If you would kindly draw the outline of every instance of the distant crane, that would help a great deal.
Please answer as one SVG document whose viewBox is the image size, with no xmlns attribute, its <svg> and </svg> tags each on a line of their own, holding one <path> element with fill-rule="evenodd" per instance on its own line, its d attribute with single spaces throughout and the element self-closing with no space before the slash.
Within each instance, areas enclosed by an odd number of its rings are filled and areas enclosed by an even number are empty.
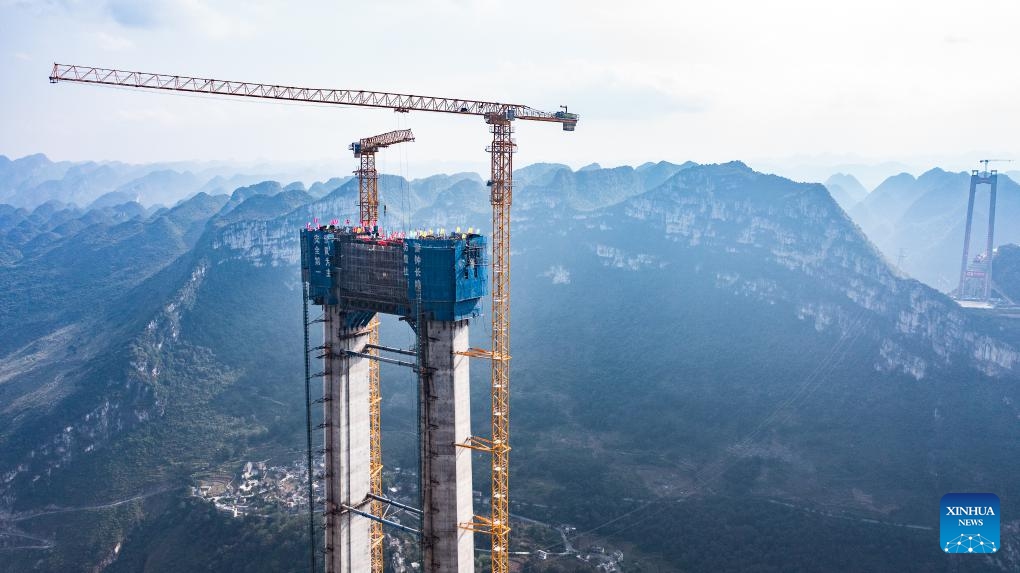
<svg viewBox="0 0 1020 573">
<path fill-rule="evenodd" d="M 1013 161 L 1012 159 L 983 159 L 978 162 L 984 165 L 983 173 L 986 178 L 989 172 L 988 167 L 989 163 L 998 162 L 1002 162 L 1009 163 Z"/>
<path fill-rule="evenodd" d="M 399 112 L 418 111 L 440 112 L 483 117 L 492 134 L 492 143 L 487 149 L 491 156 L 489 185 L 492 209 L 491 312 L 491 346 L 490 350 L 470 349 L 466 355 L 491 359 L 491 438 L 474 437 L 463 446 L 491 454 L 491 515 L 479 516 L 462 527 L 491 536 L 492 573 L 509 573 L 509 501 L 510 277 L 510 212 L 512 201 L 512 157 L 517 145 L 512 137 L 512 121 L 519 120 L 559 123 L 564 131 L 574 131 L 580 115 L 567 111 L 545 112 L 525 105 L 372 91 L 305 88 L 128 71 L 55 63 L 49 77 L 51 83 L 62 81 L 161 90 L 392 109 Z"/>
<path fill-rule="evenodd" d="M 410 129 L 393 131 L 362 139 L 351 144 L 349 148 L 360 161 L 360 166 L 356 173 L 359 185 L 359 212 L 361 225 L 370 229 L 377 229 L 379 212 L 378 174 L 374 157 L 379 150 L 395 144 L 415 141 Z M 371 514 L 382 517 L 384 495 L 382 483 L 381 413 L 380 364 L 378 360 L 369 360 L 370 491 L 374 497 L 371 504 Z M 371 525 L 371 551 L 372 573 L 384 573 L 384 535 L 381 522 L 373 521 Z M 377 357 L 379 353 L 379 318 L 374 318 L 368 325 L 369 354 Z M 327 467 L 333 466 L 327 462 Z"/>
</svg>

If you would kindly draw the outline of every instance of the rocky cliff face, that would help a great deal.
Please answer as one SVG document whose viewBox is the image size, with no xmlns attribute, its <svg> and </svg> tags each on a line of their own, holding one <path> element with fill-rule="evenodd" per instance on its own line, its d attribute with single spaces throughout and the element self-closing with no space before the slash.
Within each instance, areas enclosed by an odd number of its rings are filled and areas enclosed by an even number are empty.
<svg viewBox="0 0 1020 573">
<path fill-rule="evenodd" d="M 867 330 L 880 334 L 882 354 L 875 367 L 906 369 L 919 380 L 931 369 L 970 363 L 986 374 L 1006 376 L 1016 375 L 1020 356 L 1016 348 L 978 332 L 978 326 L 951 300 L 919 282 L 905 279 L 887 266 L 880 253 L 818 185 L 803 185 L 756 173 L 739 163 L 722 166 L 698 168 L 682 173 L 659 189 L 626 202 L 623 207 L 624 228 L 638 224 L 658 228 L 664 239 L 688 248 L 700 248 L 724 261 L 733 260 L 736 268 L 720 277 L 718 285 L 737 294 L 752 295 L 768 305 L 783 300 L 796 306 L 799 318 L 813 320 L 819 329 L 835 328 L 842 335 L 854 317 L 864 312 L 865 320 L 875 325 Z M 777 268 L 797 276 L 797 281 L 776 281 Z M 738 261 L 752 257 L 758 264 L 752 273 Z M 636 254 L 646 260 L 655 260 L 656 254 Z M 601 251 L 620 250 L 600 245 Z M 807 283 L 819 288 L 804 288 Z"/>
<path fill-rule="evenodd" d="M 975 427 L 1002 445 L 1015 430 L 1020 362 L 1017 341 L 980 317 L 969 314 L 939 292 L 892 269 L 877 249 L 819 185 L 798 184 L 732 164 L 686 168 L 657 188 L 607 208 L 585 212 L 557 209 L 527 209 L 515 235 L 515 300 L 528 310 L 515 312 L 515 339 L 531 345 L 514 356 L 530 356 L 517 381 L 519 392 L 538 395 L 519 398 L 519 410 L 555 407 L 559 439 L 577 447 L 596 441 L 606 454 L 593 456 L 592 463 L 610 466 L 645 455 L 631 470 L 649 490 L 667 497 L 676 491 L 750 491 L 795 502 L 825 503 L 844 511 L 898 516 L 925 527 L 936 527 L 922 509 L 950 487 L 1004 488 L 988 474 L 1008 459 L 992 447 L 960 453 Z M 539 441 L 515 453 L 529 475 L 518 479 L 548 483 L 547 473 L 527 470 L 555 458 Z M 570 343 L 558 341 L 550 331 L 572 333 Z M 585 373 L 583 384 L 570 382 L 577 373 Z"/>
</svg>

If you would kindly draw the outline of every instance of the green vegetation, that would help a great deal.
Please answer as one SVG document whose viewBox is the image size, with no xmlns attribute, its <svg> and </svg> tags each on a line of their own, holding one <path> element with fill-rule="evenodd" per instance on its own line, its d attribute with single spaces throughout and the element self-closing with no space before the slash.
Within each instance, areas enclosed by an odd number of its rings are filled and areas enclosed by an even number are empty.
<svg viewBox="0 0 1020 573">
<path fill-rule="evenodd" d="M 242 571 L 251 572 L 292 572 L 307 571 L 307 522 L 300 518 L 283 516 L 254 516 L 235 518 L 218 511 L 207 503 L 189 498 L 176 500 L 159 512 L 157 517 L 129 535 L 125 540 L 123 552 L 108 570 L 112 573 L 175 571 L 202 572 Z"/>
<path fill-rule="evenodd" d="M 1016 303 L 1020 305 L 1020 245 L 1008 244 L 998 247 L 993 263 L 993 279 L 999 291 Z"/>
</svg>

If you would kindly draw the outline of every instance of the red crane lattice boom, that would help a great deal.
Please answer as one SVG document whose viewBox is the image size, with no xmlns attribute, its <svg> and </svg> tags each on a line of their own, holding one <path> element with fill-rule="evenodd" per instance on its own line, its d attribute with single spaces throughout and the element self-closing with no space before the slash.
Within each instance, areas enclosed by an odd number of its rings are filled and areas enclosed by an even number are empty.
<svg viewBox="0 0 1020 573">
<path fill-rule="evenodd" d="M 49 79 L 53 82 L 66 81 L 159 90 L 163 90 L 328 104 L 384 108 L 402 111 L 426 111 L 485 116 L 492 113 L 508 115 L 512 119 L 557 122 L 563 124 L 565 130 L 572 131 L 578 120 L 578 115 L 565 112 L 545 112 L 523 105 L 444 97 L 437 97 L 359 90 L 309 88 L 130 71 L 55 63 Z"/>
</svg>

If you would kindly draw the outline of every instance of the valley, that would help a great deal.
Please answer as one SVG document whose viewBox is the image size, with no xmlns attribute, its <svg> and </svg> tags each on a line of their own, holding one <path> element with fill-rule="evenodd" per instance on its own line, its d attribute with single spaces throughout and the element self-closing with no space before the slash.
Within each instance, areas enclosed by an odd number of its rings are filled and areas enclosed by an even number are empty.
<svg viewBox="0 0 1020 573">
<path fill-rule="evenodd" d="M 809 568 L 836 568 L 851 556 L 862 564 L 917 571 L 940 570 L 939 554 L 918 561 L 937 526 L 931 500 L 957 488 L 996 490 L 1011 514 L 1017 499 L 1015 440 L 1020 337 L 997 321 L 961 309 L 944 294 L 899 272 L 823 187 L 756 172 L 739 162 L 705 165 L 663 163 L 608 169 L 537 164 L 519 169 L 515 206 L 512 508 L 519 521 L 515 562 L 524 570 L 589 571 L 603 559 L 581 563 L 576 555 L 621 551 L 620 571 L 781 569 L 791 558 Z M 0 446 L 4 552 L 12 569 L 83 570 L 101 561 L 108 571 L 210 568 L 232 559 L 266 571 L 302 556 L 305 539 L 297 490 L 304 442 L 297 231 L 313 218 L 350 217 L 357 209 L 357 183 L 338 179 L 307 188 L 263 182 L 225 195 L 195 194 L 168 209 L 123 206 L 20 212 L 2 230 L 5 273 L 17 287 L 3 293 Z M 416 220 L 449 227 L 478 227 L 488 216 L 483 182 L 475 176 L 445 175 L 412 181 L 382 176 L 388 229 Z M 383 410 L 386 471 L 414 466 L 414 391 L 409 372 L 383 366 Z M 475 424 L 486 421 L 486 370 L 471 371 Z M 384 319 L 381 340 L 405 348 L 413 342 L 406 325 Z M 999 570 L 1016 565 L 1006 554 L 969 563 L 967 570 Z M 272 488 L 243 478 L 248 463 L 274 475 Z M 238 488 L 266 490 L 254 512 Z M 56 305 L 25 304 L 25 297 L 61 293 Z M 414 477 L 388 473 L 388 487 L 409 488 Z M 30 216 L 35 234 L 50 226 L 66 231 L 24 238 Z M 907 548 L 901 560 L 881 549 L 891 542 Z M 475 475 L 475 491 L 487 491 L 487 476 Z M 472 344 L 484 345 L 485 328 L 475 328 Z"/>
</svg>

